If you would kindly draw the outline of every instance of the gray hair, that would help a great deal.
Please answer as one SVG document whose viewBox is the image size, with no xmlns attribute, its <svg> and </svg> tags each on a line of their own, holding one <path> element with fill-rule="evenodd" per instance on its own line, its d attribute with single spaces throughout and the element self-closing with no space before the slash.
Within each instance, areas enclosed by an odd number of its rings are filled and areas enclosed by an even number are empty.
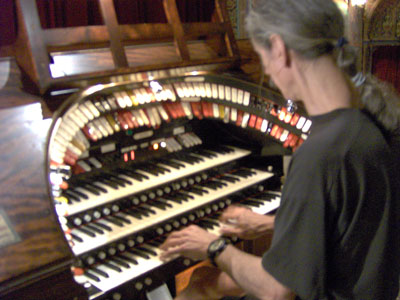
<svg viewBox="0 0 400 300">
<path fill-rule="evenodd" d="M 250 38 L 260 46 L 270 48 L 270 42 L 269 37 L 273 34 L 278 34 L 283 40 L 288 48 L 307 59 L 314 59 L 324 55 L 333 55 L 336 59 L 338 65 L 350 78 L 358 78 L 354 87 L 360 95 L 360 107 L 367 111 L 377 123 L 389 136 L 400 129 L 400 100 L 393 88 L 381 82 L 371 75 L 365 76 L 360 80 L 359 72 L 357 68 L 358 52 L 354 47 L 348 44 L 344 45 L 338 45 L 338 41 L 344 37 L 345 27 L 343 15 L 337 5 L 331 0 L 254 0 L 253 5 L 246 19 L 246 25 Z"/>
</svg>

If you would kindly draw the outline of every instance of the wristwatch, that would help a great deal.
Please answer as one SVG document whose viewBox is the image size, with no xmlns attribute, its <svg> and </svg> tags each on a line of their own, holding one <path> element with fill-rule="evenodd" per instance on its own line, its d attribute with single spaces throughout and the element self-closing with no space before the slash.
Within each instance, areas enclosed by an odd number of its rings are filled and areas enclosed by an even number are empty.
<svg viewBox="0 0 400 300">
<path fill-rule="evenodd" d="M 209 259 L 213 265 L 217 267 L 217 265 L 215 261 L 216 257 L 223 252 L 228 245 L 229 244 L 229 240 L 225 238 L 218 238 L 210 243 L 208 247 L 207 254 Z"/>
</svg>

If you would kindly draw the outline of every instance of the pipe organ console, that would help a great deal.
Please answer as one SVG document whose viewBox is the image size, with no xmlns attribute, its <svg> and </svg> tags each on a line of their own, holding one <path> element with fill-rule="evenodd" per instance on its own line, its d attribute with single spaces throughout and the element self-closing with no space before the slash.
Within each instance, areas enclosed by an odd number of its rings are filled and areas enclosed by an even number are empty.
<svg viewBox="0 0 400 300">
<path fill-rule="evenodd" d="M 71 96 L 56 112 L 47 138 L 46 155 L 46 172 L 51 199 L 66 241 L 75 258 L 72 268 L 75 280 L 85 287 L 89 299 L 144 299 L 146 293 L 171 280 L 175 275 L 196 263 L 180 256 L 169 262 L 161 262 L 159 246 L 170 232 L 193 223 L 218 234 L 219 228 L 218 216 L 225 207 L 232 204 L 244 205 L 261 214 L 271 213 L 280 206 L 280 178 L 282 174 L 282 156 L 295 150 L 307 137 L 311 122 L 303 113 L 288 111 L 282 98 L 263 88 L 233 76 L 206 72 L 189 72 L 185 69 L 129 75 L 112 83 L 91 86 Z"/>
</svg>

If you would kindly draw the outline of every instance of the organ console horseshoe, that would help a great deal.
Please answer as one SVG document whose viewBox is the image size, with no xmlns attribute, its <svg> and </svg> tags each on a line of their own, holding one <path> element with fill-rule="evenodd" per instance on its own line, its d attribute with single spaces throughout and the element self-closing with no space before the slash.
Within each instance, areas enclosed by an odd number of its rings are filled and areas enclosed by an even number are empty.
<svg viewBox="0 0 400 300">
<path fill-rule="evenodd" d="M 135 299 L 147 291 L 151 291 L 196 262 L 180 257 L 168 262 L 160 261 L 158 247 L 170 232 L 191 224 L 196 224 L 217 234 L 220 226 L 218 216 L 226 206 L 237 202 L 263 214 L 272 212 L 279 206 L 281 166 L 282 155 L 296 149 L 307 137 L 312 122 L 300 113 L 287 111 L 284 100 L 272 92 L 233 76 L 182 68 L 124 76 L 113 83 L 92 86 L 70 97 L 55 114 L 48 137 L 46 162 L 49 188 L 56 212 L 67 242 L 76 258 L 73 268 L 75 280 L 85 287 L 90 299 L 111 299 L 111 295 L 125 299 Z"/>
</svg>

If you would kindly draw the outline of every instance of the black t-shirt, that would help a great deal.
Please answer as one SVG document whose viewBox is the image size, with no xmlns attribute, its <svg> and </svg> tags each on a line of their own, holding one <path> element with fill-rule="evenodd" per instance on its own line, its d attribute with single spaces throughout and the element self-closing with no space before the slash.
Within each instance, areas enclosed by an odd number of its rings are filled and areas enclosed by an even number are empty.
<svg viewBox="0 0 400 300">
<path fill-rule="evenodd" d="M 281 205 L 276 215 L 274 235 L 271 247 L 264 255 L 262 262 L 264 268 L 279 281 L 292 290 L 303 300 L 326 299 L 390 300 L 396 298 L 398 292 L 400 251 L 399 247 L 400 179 L 396 157 L 379 130 L 367 115 L 356 109 L 340 109 L 326 114 L 312 117 L 313 124 L 310 136 L 294 154 L 289 169 L 288 175 L 282 193 Z"/>
</svg>

